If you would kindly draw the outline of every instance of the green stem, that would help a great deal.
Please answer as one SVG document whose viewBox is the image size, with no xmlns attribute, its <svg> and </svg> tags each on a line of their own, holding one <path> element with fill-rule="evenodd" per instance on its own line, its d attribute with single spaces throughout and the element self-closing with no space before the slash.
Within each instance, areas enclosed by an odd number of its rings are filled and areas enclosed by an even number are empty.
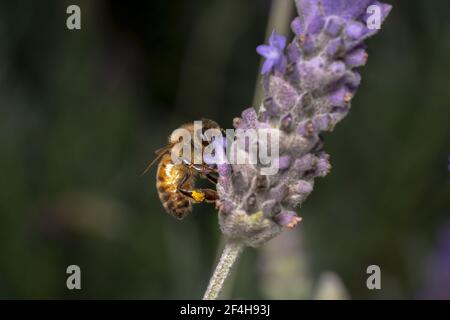
<svg viewBox="0 0 450 320">
<path fill-rule="evenodd" d="M 243 250 L 244 246 L 242 243 L 228 241 L 225 246 L 218 263 L 211 278 L 207 289 L 204 295 L 203 300 L 215 300 L 218 298 L 226 280 L 229 275 L 232 268 L 234 264 Z"/>
</svg>

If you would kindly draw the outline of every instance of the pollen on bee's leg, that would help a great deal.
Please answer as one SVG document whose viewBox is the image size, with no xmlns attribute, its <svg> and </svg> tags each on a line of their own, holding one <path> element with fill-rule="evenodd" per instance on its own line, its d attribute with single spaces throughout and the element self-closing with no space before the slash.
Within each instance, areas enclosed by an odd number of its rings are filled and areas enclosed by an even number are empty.
<svg viewBox="0 0 450 320">
<path fill-rule="evenodd" d="M 204 201 L 205 197 L 205 194 L 204 193 L 200 191 L 194 191 L 196 190 L 192 191 L 192 197 L 195 201 L 200 202 Z"/>
</svg>

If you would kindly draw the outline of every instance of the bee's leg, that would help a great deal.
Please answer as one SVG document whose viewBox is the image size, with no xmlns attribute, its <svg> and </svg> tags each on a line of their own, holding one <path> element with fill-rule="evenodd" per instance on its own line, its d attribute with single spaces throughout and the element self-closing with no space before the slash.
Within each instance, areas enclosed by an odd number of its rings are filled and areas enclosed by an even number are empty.
<svg viewBox="0 0 450 320">
<path fill-rule="evenodd" d="M 215 190 L 209 189 L 194 189 L 186 192 L 190 193 L 189 194 L 191 198 L 192 198 L 197 202 L 206 202 L 211 203 L 215 202 L 218 198 L 217 192 Z"/>
<path fill-rule="evenodd" d="M 194 169 L 198 170 L 201 175 L 206 178 L 211 182 L 215 184 L 217 184 L 218 181 L 217 172 L 215 169 L 211 169 L 215 171 L 208 172 L 208 170 L 212 170 L 208 168 L 207 170 L 198 169 L 194 168 Z"/>
<path fill-rule="evenodd" d="M 217 184 L 218 179 L 213 174 L 217 174 L 217 169 L 211 168 L 206 165 L 202 164 L 193 164 L 187 160 L 183 158 L 184 164 L 190 168 L 195 170 L 205 177 L 210 181 L 215 184 Z"/>
<path fill-rule="evenodd" d="M 192 199 L 197 202 L 215 202 L 218 198 L 217 193 L 215 190 L 209 189 L 195 189 L 189 190 L 184 188 L 184 184 L 188 181 L 189 175 L 190 174 L 186 174 L 183 178 L 179 185 L 178 184 L 177 190 L 184 195 Z"/>
<path fill-rule="evenodd" d="M 205 175 L 208 173 L 217 173 L 217 169 L 215 168 L 209 167 L 208 165 L 202 164 L 195 164 L 186 159 L 182 159 L 183 163 L 188 167 L 195 170 L 200 173 Z"/>
<path fill-rule="evenodd" d="M 217 184 L 218 180 L 218 178 L 210 174 L 206 174 L 206 178 L 210 181 L 215 184 Z"/>
</svg>

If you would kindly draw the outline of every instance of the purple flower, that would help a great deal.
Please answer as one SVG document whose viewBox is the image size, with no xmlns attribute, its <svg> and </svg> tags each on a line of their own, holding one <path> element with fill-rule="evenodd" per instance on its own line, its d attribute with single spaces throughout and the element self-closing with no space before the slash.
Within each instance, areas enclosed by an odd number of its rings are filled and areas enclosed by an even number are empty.
<svg viewBox="0 0 450 320">
<path fill-rule="evenodd" d="M 301 218 L 296 215 L 295 212 L 285 211 L 287 212 L 282 212 L 276 216 L 275 215 L 275 220 L 281 225 L 291 229 L 297 226 L 297 225 L 301 220 Z"/>
<path fill-rule="evenodd" d="M 279 131 L 279 146 L 277 162 L 279 169 L 276 174 L 266 176 L 262 174 L 262 164 L 250 164 L 230 165 L 226 177 L 222 177 L 217 185 L 219 197 L 219 223 L 222 231 L 229 239 L 241 242 L 248 246 L 258 246 L 279 234 L 284 227 L 294 227 L 299 220 L 296 208 L 303 203 L 312 190 L 316 178 L 326 176 L 331 168 L 328 154 L 323 151 L 323 142 L 320 132 L 331 131 L 349 112 L 351 102 L 361 81 L 361 77 L 358 68 L 367 63 L 365 40 L 379 31 L 367 28 L 367 8 L 372 5 L 380 6 L 383 21 L 392 7 L 374 0 L 295 0 L 299 14 L 291 24 L 295 36 L 285 51 L 286 39 L 273 32 L 268 45 L 259 46 L 256 51 L 266 58 L 262 70 L 265 95 L 263 102 L 257 111 L 253 108 L 247 109 L 234 122 L 236 127 L 243 129 L 271 128 Z"/>
<path fill-rule="evenodd" d="M 269 39 L 269 45 L 259 45 L 256 50 L 258 54 L 262 56 L 266 59 L 263 65 L 261 72 L 263 75 L 270 72 L 274 68 L 283 73 L 286 65 L 284 56 L 283 51 L 286 45 L 286 39 L 284 36 L 280 35 L 273 31 Z"/>
</svg>

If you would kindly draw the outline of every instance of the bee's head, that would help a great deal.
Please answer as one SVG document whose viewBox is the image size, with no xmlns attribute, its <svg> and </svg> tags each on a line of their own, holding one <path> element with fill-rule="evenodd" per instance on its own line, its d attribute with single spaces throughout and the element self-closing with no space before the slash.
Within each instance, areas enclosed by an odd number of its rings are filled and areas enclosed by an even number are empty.
<svg viewBox="0 0 450 320">
<path fill-rule="evenodd" d="M 207 137 L 205 136 L 205 132 L 210 129 L 216 129 L 221 130 L 220 126 L 214 121 L 209 119 L 201 119 L 196 126 L 194 122 L 188 123 L 181 126 L 172 132 L 169 138 L 169 144 L 175 144 L 182 141 L 184 134 L 189 134 L 192 142 L 194 140 L 194 135 L 197 135 L 198 142 L 199 141 L 207 142 Z M 180 129 L 184 129 L 186 131 L 180 131 Z M 199 124 L 201 120 L 201 125 Z"/>
<path fill-rule="evenodd" d="M 214 136 L 223 134 L 220 127 L 215 121 L 207 119 L 201 119 L 203 120 L 190 123 L 188 123 L 173 131 L 169 138 L 169 145 L 176 146 L 179 153 L 179 156 L 190 162 L 197 163 L 203 163 L 203 149 L 210 144 Z M 184 143 L 188 143 L 191 150 L 187 155 Z M 215 133 L 207 131 L 215 128 Z M 180 143 L 183 145 L 180 147 Z"/>
<path fill-rule="evenodd" d="M 201 118 L 202 124 L 203 133 L 207 131 L 209 129 L 220 129 L 220 127 L 215 121 L 208 119 L 203 118 L 202 120 Z"/>
</svg>

